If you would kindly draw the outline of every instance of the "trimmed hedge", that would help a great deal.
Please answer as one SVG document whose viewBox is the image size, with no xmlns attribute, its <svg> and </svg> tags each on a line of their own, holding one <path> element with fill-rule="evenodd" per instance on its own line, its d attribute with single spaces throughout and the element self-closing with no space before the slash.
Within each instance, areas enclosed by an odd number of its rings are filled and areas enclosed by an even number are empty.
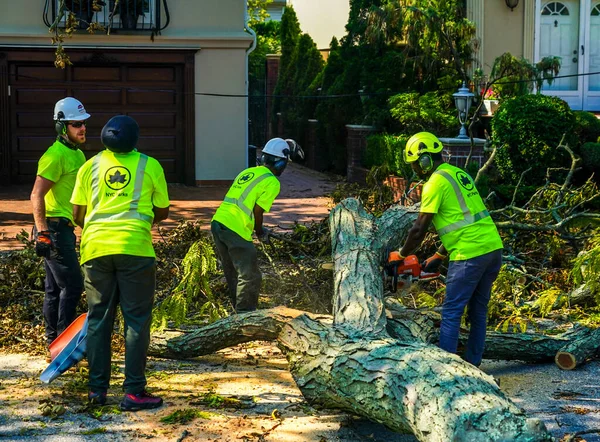
<svg viewBox="0 0 600 442">
<path fill-rule="evenodd" d="M 531 168 L 530 172 L 524 177 L 524 184 L 539 185 L 545 182 L 547 167 L 561 167 L 569 163 L 568 153 L 558 147 L 562 138 L 566 133 L 564 142 L 576 150 L 579 143 L 574 128 L 576 124 L 576 118 L 566 102 L 556 97 L 535 94 L 516 97 L 505 101 L 499 109 L 491 122 L 493 134 L 492 138 L 493 142 L 499 149 L 495 159 L 501 177 L 516 182 L 524 171 Z"/>
<path fill-rule="evenodd" d="M 581 146 L 580 150 L 581 156 L 583 160 L 583 166 L 588 169 L 599 171 L 600 167 L 600 142 L 587 142 Z"/>
<path fill-rule="evenodd" d="M 366 168 L 371 168 L 375 166 L 386 166 L 391 174 L 408 179 L 414 174 L 410 165 L 404 162 L 403 153 L 406 143 L 410 137 L 409 135 L 376 134 L 368 137 L 366 150 L 363 162 Z"/>
<path fill-rule="evenodd" d="M 574 112 L 576 119 L 576 132 L 581 144 L 589 142 L 596 143 L 600 142 L 600 120 L 592 113 L 585 111 L 576 111 Z"/>
</svg>

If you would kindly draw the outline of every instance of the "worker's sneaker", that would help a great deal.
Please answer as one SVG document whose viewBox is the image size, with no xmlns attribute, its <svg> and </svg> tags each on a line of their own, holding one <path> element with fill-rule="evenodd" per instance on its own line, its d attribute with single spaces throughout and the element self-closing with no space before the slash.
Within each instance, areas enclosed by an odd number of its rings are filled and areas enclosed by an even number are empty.
<svg viewBox="0 0 600 442">
<path fill-rule="evenodd" d="M 104 405 L 106 402 L 107 393 L 105 392 L 94 392 L 90 391 L 89 393 L 88 391 L 88 401 L 90 404 L 99 405 Z"/>
<path fill-rule="evenodd" d="M 120 409 L 123 411 L 136 411 L 146 409 L 151 409 L 160 407 L 163 403 L 162 398 L 153 395 L 145 391 L 137 394 L 125 394 L 124 398 L 120 405 Z"/>
</svg>

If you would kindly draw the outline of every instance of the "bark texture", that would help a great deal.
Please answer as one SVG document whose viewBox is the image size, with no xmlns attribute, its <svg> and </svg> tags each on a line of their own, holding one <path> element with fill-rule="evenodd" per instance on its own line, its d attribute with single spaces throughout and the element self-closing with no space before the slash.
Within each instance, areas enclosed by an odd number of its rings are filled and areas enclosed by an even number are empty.
<svg viewBox="0 0 600 442">
<path fill-rule="evenodd" d="M 343 327 L 327 327 L 305 316 L 300 316 L 285 326 L 279 338 L 279 346 L 288 356 L 291 373 L 306 399 L 313 404 L 327 408 L 340 408 L 384 424 L 395 431 L 413 433 L 420 441 L 513 441 L 552 441 L 540 420 L 530 419 L 502 393 L 491 377 L 461 359 L 434 346 L 419 342 L 403 343 L 388 337 L 373 338 L 346 333 Z"/>
<path fill-rule="evenodd" d="M 492 378 L 458 357 L 429 344 L 435 337 L 436 315 L 423 316 L 418 320 L 397 308 L 397 318 L 386 318 L 381 269 L 389 250 L 400 246 L 417 215 L 417 209 L 397 206 L 389 210 L 379 219 L 367 214 L 358 200 L 348 199 L 334 207 L 330 215 L 330 226 L 334 263 L 334 296 L 333 323 L 326 317 L 310 317 L 295 310 L 279 309 L 236 315 L 198 330 L 166 341 L 162 348 L 170 357 L 189 357 L 211 353 L 221 348 L 253 340 L 275 340 L 287 356 L 292 374 L 304 396 L 313 404 L 328 408 L 340 408 L 382 423 L 395 431 L 411 431 L 420 441 L 506 441 L 527 442 L 548 441 L 552 440 L 541 421 L 528 419 L 499 389 Z M 396 338 L 390 337 L 390 329 Z"/>
</svg>

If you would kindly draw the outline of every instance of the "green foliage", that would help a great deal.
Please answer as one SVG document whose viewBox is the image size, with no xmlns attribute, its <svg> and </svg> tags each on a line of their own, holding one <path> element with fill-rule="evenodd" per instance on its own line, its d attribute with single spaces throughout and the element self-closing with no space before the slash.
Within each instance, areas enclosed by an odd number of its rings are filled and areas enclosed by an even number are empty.
<svg viewBox="0 0 600 442">
<path fill-rule="evenodd" d="M 488 307 L 488 317 L 490 324 L 496 324 L 496 329 L 505 332 L 510 330 L 520 332 L 525 331 L 530 317 L 528 313 L 529 309 L 524 303 L 530 296 L 527 280 L 522 271 L 505 264 L 503 265 L 497 278 L 492 287 L 492 295 Z"/>
<path fill-rule="evenodd" d="M 274 0 L 247 0 L 248 19 L 248 23 L 251 28 L 253 28 L 260 23 L 264 23 L 269 16 L 267 8 Z"/>
<path fill-rule="evenodd" d="M 584 167 L 592 170 L 596 173 L 600 168 L 600 142 L 587 142 L 580 147 L 580 154 L 582 158 Z"/>
<path fill-rule="evenodd" d="M 579 143 L 583 144 L 589 142 L 600 143 L 600 119 L 596 118 L 596 116 L 590 112 L 584 111 L 574 111 L 575 119 L 576 119 L 575 132 L 577 135 Z"/>
<path fill-rule="evenodd" d="M 305 143 L 305 137 L 308 119 L 314 117 L 317 103 L 314 98 L 307 98 L 313 94 L 312 88 L 316 87 L 315 80 L 322 70 L 324 62 L 322 57 L 311 37 L 307 34 L 303 34 L 300 38 L 293 53 L 291 62 L 286 72 L 290 83 L 285 87 L 288 94 L 293 97 L 281 99 L 281 111 L 286 135 L 298 141 L 301 145 Z M 285 78 L 280 78 L 279 82 L 286 82 Z"/>
<path fill-rule="evenodd" d="M 209 277 L 216 272 L 216 260 L 212 245 L 207 239 L 200 239 L 192 245 L 182 262 L 183 272 L 182 278 L 178 285 L 169 296 L 164 299 L 155 309 L 153 315 L 153 328 L 165 328 L 170 321 L 176 327 L 188 320 L 188 314 L 192 307 L 200 307 L 199 314 L 203 317 L 207 317 L 210 323 L 227 315 L 226 309 L 219 303 L 212 293 L 209 284 Z"/>
<path fill-rule="evenodd" d="M 410 165 L 404 162 L 403 156 L 403 152 L 409 137 L 408 135 L 400 135 L 378 134 L 367 137 L 367 144 L 364 161 L 365 167 L 370 168 L 377 166 L 385 166 L 389 173 L 409 180 L 414 174 Z"/>
<path fill-rule="evenodd" d="M 400 124 L 400 128 L 403 133 L 412 134 L 423 131 L 431 132 L 441 136 L 449 134 L 458 127 L 458 120 L 456 115 L 456 111 L 453 106 L 451 95 L 438 92 L 430 92 L 420 95 L 416 92 L 397 94 L 389 99 L 390 109 L 391 114 Z"/>
<path fill-rule="evenodd" d="M 180 425 L 189 423 L 197 418 L 206 419 L 212 419 L 214 414 L 196 409 L 190 408 L 180 409 L 174 411 L 166 416 L 160 418 L 160 422 L 168 424 L 176 424 Z"/>
<path fill-rule="evenodd" d="M 554 308 L 560 306 L 559 301 L 564 297 L 564 293 L 559 288 L 553 287 L 539 293 L 538 297 L 533 304 L 533 307 L 539 308 L 539 313 L 542 318 L 548 315 Z"/>
<path fill-rule="evenodd" d="M 391 189 L 383 184 L 383 180 L 390 175 L 389 169 L 384 165 L 379 167 L 373 167 L 369 172 L 367 176 L 367 186 L 362 186 L 356 183 L 346 183 L 338 185 L 331 195 L 334 205 L 348 198 L 352 197 L 360 199 L 365 209 L 370 213 L 376 216 L 381 216 L 394 202 L 394 196 Z"/>
<path fill-rule="evenodd" d="M 532 168 L 524 178 L 524 183 L 534 185 L 543 183 L 545 179 L 547 168 L 569 164 L 569 159 L 564 150 L 558 147 L 565 134 L 564 143 L 572 147 L 578 144 L 572 130 L 575 123 L 575 118 L 567 103 L 556 97 L 541 95 L 526 95 L 513 98 L 503 103 L 492 120 L 493 142 L 499 149 L 496 158 L 496 164 L 502 177 L 516 182 L 525 170 Z"/>
<path fill-rule="evenodd" d="M 545 81 L 551 84 L 554 76 L 558 74 L 560 67 L 560 57 L 547 57 L 534 65 L 525 59 L 516 57 L 507 52 L 496 58 L 492 66 L 487 87 L 484 87 L 484 92 L 493 87 L 493 91 L 497 98 L 505 100 L 509 98 L 530 94 L 533 90 L 535 85 L 539 90 Z M 477 73 L 474 77 L 474 81 L 478 82 L 481 81 L 481 73 Z"/>
<path fill-rule="evenodd" d="M 593 237 L 590 240 L 585 250 L 578 254 L 572 263 L 572 268 L 570 276 L 575 284 L 586 284 L 600 305 L 600 233 L 596 230 Z"/>
</svg>

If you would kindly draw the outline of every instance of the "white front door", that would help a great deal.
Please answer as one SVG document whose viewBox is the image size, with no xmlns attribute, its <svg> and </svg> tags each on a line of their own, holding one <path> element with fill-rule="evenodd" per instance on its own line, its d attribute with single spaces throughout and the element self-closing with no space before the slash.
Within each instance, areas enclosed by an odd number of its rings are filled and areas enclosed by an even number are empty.
<svg viewBox="0 0 600 442">
<path fill-rule="evenodd" d="M 600 0 L 593 0 L 587 11 L 588 16 L 589 30 L 584 46 L 586 53 L 584 57 L 586 64 L 584 71 L 588 73 L 599 73 L 592 75 L 588 75 L 584 77 L 583 88 L 584 86 L 583 109 L 588 110 L 600 110 Z"/>
<path fill-rule="evenodd" d="M 557 78 L 551 86 L 546 83 L 542 86 L 542 93 L 557 96 L 563 99 L 575 110 L 600 110 L 600 74 L 588 75 L 600 71 L 600 0 L 562 0 L 558 1 L 538 0 L 540 7 L 539 23 L 536 53 L 536 60 L 549 56 L 557 56 L 561 58 L 561 68 Z"/>
</svg>

